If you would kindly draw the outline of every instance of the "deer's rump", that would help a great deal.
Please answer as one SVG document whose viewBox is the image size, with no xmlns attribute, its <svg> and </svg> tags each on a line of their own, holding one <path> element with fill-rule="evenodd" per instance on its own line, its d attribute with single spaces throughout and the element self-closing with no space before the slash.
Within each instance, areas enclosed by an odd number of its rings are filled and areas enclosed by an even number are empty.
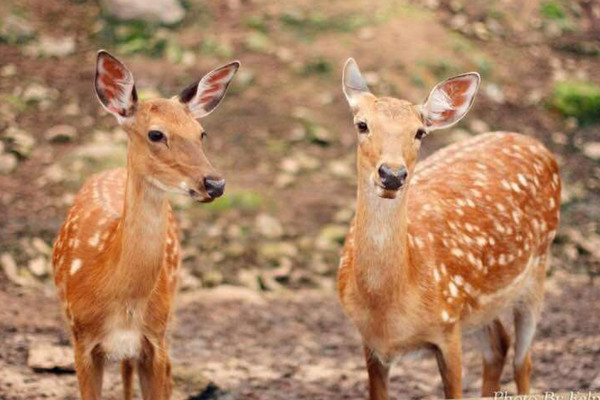
<svg viewBox="0 0 600 400">
<path fill-rule="evenodd" d="M 409 220 L 409 241 L 417 260 L 429 267 L 434 281 L 451 283 L 443 285 L 442 296 L 449 298 L 458 293 L 473 301 L 467 303 L 477 307 L 477 298 L 494 295 L 522 280 L 544 261 L 558 225 L 560 202 L 560 183 L 557 164 L 551 153 L 537 140 L 514 133 L 496 132 L 481 135 L 445 148 L 435 153 L 418 166 L 412 181 L 408 200 Z"/>
</svg>

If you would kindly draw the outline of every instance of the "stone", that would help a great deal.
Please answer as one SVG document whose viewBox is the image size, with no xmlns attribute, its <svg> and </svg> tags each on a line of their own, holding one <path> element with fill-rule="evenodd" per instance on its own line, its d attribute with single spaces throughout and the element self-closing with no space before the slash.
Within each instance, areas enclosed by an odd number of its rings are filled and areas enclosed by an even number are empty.
<svg viewBox="0 0 600 400">
<path fill-rule="evenodd" d="M 100 0 L 101 6 L 112 16 L 120 20 L 130 20 L 134 19 L 143 20 L 147 22 L 160 23 L 171 25 L 179 22 L 185 17 L 185 10 L 177 0 L 155 0 L 151 1 L 143 0 Z"/>
<path fill-rule="evenodd" d="M 49 272 L 49 267 L 48 262 L 46 258 L 42 256 L 39 256 L 29 261 L 28 266 L 29 269 L 32 274 L 37 277 L 41 277 L 46 276 Z"/>
<path fill-rule="evenodd" d="M 345 238 L 348 231 L 348 226 L 346 225 L 331 224 L 325 226 L 321 231 L 315 242 L 317 248 L 323 250 L 335 250 L 341 246 Z"/>
<path fill-rule="evenodd" d="M 348 162 L 344 160 L 334 160 L 329 163 L 328 168 L 332 175 L 342 178 L 354 178 L 354 170 L 352 165 Z"/>
<path fill-rule="evenodd" d="M 32 38 L 35 34 L 35 30 L 28 20 L 14 14 L 10 14 L 4 18 L 0 24 L 0 38 L 9 43 L 13 44 L 22 43 Z"/>
<path fill-rule="evenodd" d="M 259 250 L 259 254 L 264 257 L 271 260 L 276 260 L 282 257 L 288 257 L 293 258 L 298 255 L 298 250 L 296 246 L 292 243 L 288 242 L 267 242 L 260 245 Z"/>
<path fill-rule="evenodd" d="M 600 160 L 600 142 L 588 142 L 590 143 L 586 143 L 583 147 L 583 153 L 589 158 L 595 160 Z"/>
<path fill-rule="evenodd" d="M 54 345 L 47 343 L 35 343 L 29 350 L 27 364 L 30 368 L 38 372 L 75 372 L 74 359 L 74 354 L 71 347 Z"/>
<path fill-rule="evenodd" d="M 58 58 L 73 54 L 76 49 L 76 45 L 75 38 L 72 36 L 59 37 L 43 36 L 39 38 L 38 43 L 34 46 L 33 50 L 36 54 L 34 55 L 45 57 L 56 57 Z"/>
<path fill-rule="evenodd" d="M 483 86 L 483 91 L 488 98 L 496 103 L 501 104 L 505 103 L 505 96 L 502 90 L 499 85 L 492 83 L 490 83 Z"/>
<path fill-rule="evenodd" d="M 286 173 L 281 173 L 283 174 L 278 174 L 275 179 L 274 184 L 276 188 L 284 188 L 290 186 L 294 183 L 296 179 L 293 175 Z"/>
<path fill-rule="evenodd" d="M 55 100 L 58 96 L 58 91 L 36 83 L 32 83 L 26 87 L 21 96 L 24 101 L 29 103 L 32 102 L 40 102 L 48 100 Z"/>
<path fill-rule="evenodd" d="M 204 395 L 218 391 L 218 389 L 205 375 L 206 372 L 204 366 L 199 365 L 191 366 L 178 364 L 173 366 L 172 377 L 178 389 L 184 388 L 186 393 L 194 393 L 194 395 L 188 398 L 215 398 L 213 397 L 204 397 Z"/>
<path fill-rule="evenodd" d="M 477 133 L 483 133 L 487 132 L 491 129 L 490 128 L 488 124 L 482 120 L 478 119 L 471 119 L 469 123 L 469 129 L 474 132 Z"/>
<path fill-rule="evenodd" d="M 237 278 L 240 284 L 245 287 L 251 289 L 255 291 L 261 291 L 260 278 L 258 271 L 253 269 L 249 270 L 244 270 L 238 271 Z"/>
<path fill-rule="evenodd" d="M 38 253 L 46 256 L 50 256 L 52 251 L 51 247 L 42 239 L 38 237 L 36 237 L 31 240 L 31 244 L 32 246 Z"/>
<path fill-rule="evenodd" d="M 0 154 L 0 174 L 9 174 L 14 171 L 17 168 L 18 164 L 18 160 L 16 155 L 9 153 L 2 153 L 4 154 Z"/>
<path fill-rule="evenodd" d="M 294 158 L 297 164 L 301 170 L 305 170 L 309 171 L 312 170 L 316 170 L 321 164 L 318 158 L 311 156 L 301 152 L 295 154 Z"/>
<path fill-rule="evenodd" d="M 312 135 L 312 137 L 315 142 L 322 144 L 326 144 L 331 143 L 333 138 L 331 132 L 323 127 L 319 126 L 318 126 L 313 130 Z"/>
<path fill-rule="evenodd" d="M 459 31 L 463 31 L 466 27 L 468 23 L 468 19 L 466 15 L 464 14 L 456 14 L 451 18 L 450 23 L 450 27 L 455 30 Z"/>
<path fill-rule="evenodd" d="M 69 125 L 61 124 L 60 125 L 56 125 L 50 128 L 46 133 L 46 137 L 50 142 L 59 143 L 69 142 L 73 140 L 77 137 L 77 131 L 75 127 Z"/>
<path fill-rule="evenodd" d="M 284 231 L 282 226 L 278 219 L 274 217 L 267 214 L 261 214 L 256 217 L 255 222 L 255 226 L 257 230 L 262 236 L 273 239 L 281 237 L 283 235 Z"/>
<path fill-rule="evenodd" d="M 17 71 L 17 69 L 16 65 L 11 63 L 12 64 L 7 64 L 1 67 L 0 70 L 0 76 L 3 77 L 8 78 L 16 75 Z"/>
<path fill-rule="evenodd" d="M 300 170 L 300 166 L 298 162 L 293 158 L 289 157 L 285 158 L 281 161 L 280 167 L 282 171 L 288 174 L 297 174 Z"/>
<path fill-rule="evenodd" d="M 29 133 L 22 129 L 15 127 L 10 127 L 5 131 L 4 136 L 8 141 L 10 150 L 20 156 L 24 158 L 28 158 L 32 154 L 35 143 L 35 139 Z"/>
</svg>

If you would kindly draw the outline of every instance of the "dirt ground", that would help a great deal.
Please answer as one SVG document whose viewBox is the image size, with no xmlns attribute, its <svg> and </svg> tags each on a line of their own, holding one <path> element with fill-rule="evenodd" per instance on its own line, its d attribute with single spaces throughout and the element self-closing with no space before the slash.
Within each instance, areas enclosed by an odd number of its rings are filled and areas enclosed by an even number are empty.
<svg viewBox="0 0 600 400">
<path fill-rule="evenodd" d="M 77 190 L 96 171 L 126 164 L 126 137 L 113 118 L 101 109 L 92 90 L 96 50 L 105 48 L 123 60 L 133 72 L 141 98 L 171 96 L 211 69 L 237 58 L 243 65 L 221 107 L 202 122 L 209 134 L 207 156 L 228 180 L 225 198 L 203 207 L 176 196 L 172 200 L 180 224 L 183 255 L 181 289 L 171 334 L 178 398 L 211 399 L 364 399 L 365 376 L 358 335 L 340 310 L 333 288 L 342 241 L 355 208 L 355 138 L 351 116 L 340 89 L 341 68 L 349 55 L 357 60 L 373 92 L 420 102 L 438 81 L 469 70 L 480 71 L 484 84 L 466 120 L 449 130 L 429 135 L 423 143 L 422 159 L 444 145 L 491 130 L 512 130 L 538 138 L 557 156 L 563 183 L 561 221 L 549 270 L 547 301 L 534 346 L 536 391 L 600 390 L 600 292 L 595 279 L 600 273 L 600 135 L 598 120 L 567 116 L 552 105 L 558 83 L 574 81 L 600 85 L 600 5 L 590 0 L 489 1 L 433 0 L 272 1 L 264 0 L 185 1 L 186 17 L 176 26 L 118 22 L 101 9 L 99 0 L 7 0 L 0 2 L 0 302 L 0 399 L 76 398 L 76 377 L 70 372 L 33 372 L 27 360 L 36 343 L 44 342 L 68 348 L 69 342 L 52 284 L 49 250 Z M 403 359 L 394 371 L 391 387 L 397 398 L 438 398 L 442 390 L 433 357 Z M 480 361 L 475 339 L 467 336 L 465 347 L 465 392 L 472 397 L 479 392 Z M 117 398 L 120 390 L 117 368 L 109 369 L 105 385 L 109 398 Z M 506 369 L 502 386 L 514 393 L 510 368 Z"/>
<path fill-rule="evenodd" d="M 171 337 L 171 353 L 177 385 L 176 398 L 217 399 L 357 399 L 365 398 L 366 378 L 359 337 L 341 310 L 333 292 L 320 290 L 304 290 L 262 295 L 248 289 L 225 286 L 180 294 Z M 533 346 L 534 368 L 533 388 L 537 391 L 600 391 L 600 340 L 597 317 L 600 313 L 600 292 L 580 278 L 560 274 L 549 281 L 545 308 Z M 68 335 L 51 291 L 24 291 L 13 289 L 0 295 L 0 302 L 6 306 L 0 311 L 0 391 L 2 399 L 78 398 L 75 374 L 35 373 L 25 365 L 28 347 L 37 340 L 66 345 Z M 394 398 L 434 399 L 441 397 L 442 389 L 434 357 L 428 353 L 400 360 L 393 370 L 391 388 Z M 476 338 L 467 334 L 464 345 L 464 388 L 466 396 L 476 397 L 480 389 L 481 362 Z M 111 365 L 105 379 L 106 399 L 120 398 L 120 379 L 117 366 Z M 514 393 L 510 352 L 502 383 L 502 389 Z"/>
</svg>

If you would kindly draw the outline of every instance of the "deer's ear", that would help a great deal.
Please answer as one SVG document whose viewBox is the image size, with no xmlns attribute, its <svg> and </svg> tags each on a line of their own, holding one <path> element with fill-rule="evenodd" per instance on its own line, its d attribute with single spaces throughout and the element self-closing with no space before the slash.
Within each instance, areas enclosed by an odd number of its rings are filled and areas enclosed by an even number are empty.
<svg viewBox="0 0 600 400">
<path fill-rule="evenodd" d="M 425 125 L 428 131 L 450 127 L 464 117 L 471 107 L 473 103 L 480 84 L 480 76 L 475 71 L 450 78 L 436 85 L 429 95 L 422 107 L 422 112 Z"/>
<path fill-rule="evenodd" d="M 350 106 L 353 110 L 357 106 L 358 100 L 361 96 L 370 92 L 368 87 L 364 79 L 361 74 L 357 64 L 353 58 L 349 58 L 346 63 L 343 70 L 343 91 Z"/>
<path fill-rule="evenodd" d="M 179 100 L 183 103 L 187 105 L 193 116 L 198 119 L 204 117 L 212 112 L 220 103 L 224 97 L 229 85 L 241 64 L 239 61 L 235 61 L 215 69 L 207 74 L 201 79 L 195 82 L 182 91 L 179 96 Z"/>
<path fill-rule="evenodd" d="M 127 68 L 124 64 L 104 50 L 100 50 L 97 55 L 95 81 L 95 91 L 100 102 L 105 109 L 114 115 L 120 123 L 134 114 L 138 104 L 138 98 L 132 73 Z"/>
</svg>

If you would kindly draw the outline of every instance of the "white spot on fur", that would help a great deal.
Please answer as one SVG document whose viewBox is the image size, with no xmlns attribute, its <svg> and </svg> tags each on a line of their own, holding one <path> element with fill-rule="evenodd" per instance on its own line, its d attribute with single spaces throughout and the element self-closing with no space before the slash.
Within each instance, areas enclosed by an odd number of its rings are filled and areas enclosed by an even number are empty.
<svg viewBox="0 0 600 400">
<path fill-rule="evenodd" d="M 88 240 L 88 244 L 92 247 L 97 247 L 99 243 L 100 239 L 100 231 L 98 231 Z"/>
<path fill-rule="evenodd" d="M 451 249 L 451 253 L 457 257 L 461 257 L 464 256 L 464 252 L 460 249 L 456 248 L 452 248 L 454 249 Z"/>
<path fill-rule="evenodd" d="M 425 244 L 423 240 L 418 237 L 415 237 L 414 240 L 415 243 L 418 248 L 423 249 L 425 246 Z"/>
<path fill-rule="evenodd" d="M 82 266 L 82 260 L 80 259 L 74 259 L 72 262 L 70 270 L 70 275 L 74 275 Z"/>
<path fill-rule="evenodd" d="M 441 313 L 442 320 L 445 322 L 448 322 L 449 320 L 449 315 L 447 311 L 445 310 L 444 309 Z"/>
<path fill-rule="evenodd" d="M 518 174 L 517 177 L 520 183 L 525 187 L 528 185 L 527 181 L 524 175 L 522 174 Z"/>
<path fill-rule="evenodd" d="M 449 287 L 450 293 L 452 297 L 457 297 L 458 295 L 458 289 L 454 283 L 453 282 L 449 282 Z"/>
<path fill-rule="evenodd" d="M 485 246 L 487 242 L 488 241 L 484 238 L 486 237 L 479 236 L 475 238 L 477 244 L 481 247 Z"/>
</svg>

